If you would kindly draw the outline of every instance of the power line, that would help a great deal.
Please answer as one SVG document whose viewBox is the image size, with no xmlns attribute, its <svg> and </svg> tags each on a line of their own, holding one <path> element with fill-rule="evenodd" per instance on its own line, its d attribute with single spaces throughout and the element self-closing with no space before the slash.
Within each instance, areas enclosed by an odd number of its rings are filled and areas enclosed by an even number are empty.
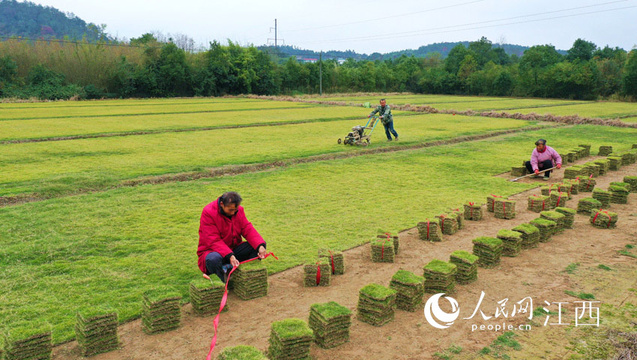
<svg viewBox="0 0 637 360">
<path fill-rule="evenodd" d="M 0 35 L 0 39 L 9 40 L 13 40 L 22 41 L 55 43 L 74 44 L 101 46 L 126 47 L 142 48 L 151 47 L 155 47 L 160 48 L 163 44 L 158 46 L 144 45 L 133 45 L 122 43 L 100 42 L 93 42 L 73 40 L 59 39 L 32 38 L 24 37 L 18 37 L 14 35 Z"/>
</svg>

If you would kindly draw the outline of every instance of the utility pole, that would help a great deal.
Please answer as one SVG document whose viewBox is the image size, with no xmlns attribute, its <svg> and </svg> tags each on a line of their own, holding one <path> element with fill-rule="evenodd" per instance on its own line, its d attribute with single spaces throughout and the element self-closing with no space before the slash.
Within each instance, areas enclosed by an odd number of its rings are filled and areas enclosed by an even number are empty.
<svg viewBox="0 0 637 360">
<path fill-rule="evenodd" d="M 273 28 L 274 30 L 275 35 L 274 40 L 275 48 L 277 48 L 278 44 L 277 24 L 277 19 L 274 19 L 275 24 L 274 28 L 270 27 L 270 32 L 271 32 Z M 268 40 L 273 40 L 270 38 L 268 38 Z"/>
<path fill-rule="evenodd" d="M 319 91 L 321 97 L 322 95 L 322 49 L 320 53 L 319 64 Z"/>
</svg>

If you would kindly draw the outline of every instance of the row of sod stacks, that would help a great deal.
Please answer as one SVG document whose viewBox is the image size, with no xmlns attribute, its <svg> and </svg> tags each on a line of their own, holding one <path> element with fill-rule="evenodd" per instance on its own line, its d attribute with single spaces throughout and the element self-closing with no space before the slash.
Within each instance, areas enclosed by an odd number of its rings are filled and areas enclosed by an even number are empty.
<svg viewBox="0 0 637 360">
<path fill-rule="evenodd" d="M 477 280 L 477 276 L 478 256 L 472 254 L 466 251 L 462 250 L 458 250 L 453 252 L 450 256 L 450 263 L 455 264 L 457 268 L 456 277 L 456 282 L 459 284 L 467 284 Z"/>
<path fill-rule="evenodd" d="M 583 167 L 578 165 L 574 165 L 564 169 L 564 178 L 567 179 L 576 179 L 577 177 L 584 176 L 584 169 Z"/>
<path fill-rule="evenodd" d="M 303 268 L 304 268 L 304 287 L 329 286 L 331 283 L 331 266 L 329 260 L 326 258 L 321 258 L 314 263 L 305 264 Z"/>
<path fill-rule="evenodd" d="M 540 235 L 539 242 L 548 242 L 555 231 L 557 224 L 553 221 L 542 218 L 537 218 L 530 221 L 530 224 L 538 228 Z"/>
<path fill-rule="evenodd" d="M 601 209 L 597 210 L 592 210 L 590 216 L 590 223 L 595 227 L 604 229 L 609 228 L 614 228 L 618 219 L 617 213 L 611 212 L 604 210 Z"/>
<path fill-rule="evenodd" d="M 627 183 L 631 185 L 630 191 L 634 193 L 637 193 L 637 176 L 625 176 L 623 180 L 624 183 Z"/>
<path fill-rule="evenodd" d="M 367 285 L 360 289 L 359 294 L 359 299 L 357 307 L 357 318 L 361 321 L 376 326 L 381 326 L 389 322 L 394 319 L 396 303 L 396 298 L 397 292 L 393 290 L 378 284 L 373 283 Z"/>
<path fill-rule="evenodd" d="M 311 305 L 308 324 L 313 331 L 315 343 L 322 348 L 333 348 L 349 341 L 351 323 L 352 311 L 345 307 L 335 302 L 331 302 Z"/>
<path fill-rule="evenodd" d="M 523 223 L 513 228 L 512 230 L 520 233 L 522 240 L 521 245 L 522 249 L 528 249 L 537 247 L 540 240 L 540 232 L 538 228 L 530 224 Z"/>
<path fill-rule="evenodd" d="M 153 334 L 173 330 L 180 326 L 181 316 L 180 305 L 181 295 L 176 291 L 167 287 L 158 287 L 158 288 L 146 291 L 143 295 L 142 310 L 142 329 L 148 334 Z"/>
<path fill-rule="evenodd" d="M 216 276 L 211 276 L 210 280 L 202 279 L 193 280 L 190 284 L 189 289 L 190 299 L 194 313 L 199 316 L 204 316 L 214 314 L 218 312 L 225 288 L 225 284 Z M 227 303 L 224 307 L 223 311 L 228 311 Z"/>
<path fill-rule="evenodd" d="M 628 200 L 628 196 L 630 192 L 630 184 L 621 182 L 614 182 L 610 184 L 609 189 L 611 195 L 610 200 L 611 203 L 620 204 L 627 204 Z"/>
<path fill-rule="evenodd" d="M 576 211 L 575 209 L 563 207 L 556 207 L 555 211 L 565 216 L 564 221 L 563 219 L 563 224 L 566 229 L 572 229 L 573 227 Z"/>
<path fill-rule="evenodd" d="M 544 211 L 540 213 L 542 219 L 553 221 L 557 225 L 551 230 L 553 231 L 552 235 L 562 232 L 566 227 L 566 216 L 560 212 L 554 211 Z"/>
<path fill-rule="evenodd" d="M 0 356 L 4 351 L 4 357 L 0 357 L 0 359 L 11 360 L 51 359 L 52 348 L 51 335 L 51 326 L 48 324 L 40 324 L 35 326 L 31 323 L 13 323 L 9 325 L 11 329 L 6 329 L 4 334 L 0 335 Z M 1 345 L 4 341 L 4 346 Z"/>
<path fill-rule="evenodd" d="M 613 147 L 611 146 L 600 146 L 599 149 L 598 156 L 606 156 L 610 155 L 613 151 Z"/>
<path fill-rule="evenodd" d="M 334 275 L 341 275 L 345 273 L 344 260 L 343 253 L 339 251 L 336 251 L 328 249 L 318 249 L 318 258 L 327 258 L 330 264 L 331 272 Z M 397 244 L 395 244 L 395 248 L 397 248 Z"/>
<path fill-rule="evenodd" d="M 501 229 L 496 236 L 498 239 L 502 240 L 503 244 L 502 255 L 505 256 L 514 257 L 518 256 L 521 250 L 522 240 L 522 236 L 520 232 L 505 229 Z"/>
<path fill-rule="evenodd" d="M 386 238 L 376 238 L 371 241 L 371 258 L 372 262 L 382 262 L 393 263 L 395 260 L 394 246 L 393 241 Z"/>
<path fill-rule="evenodd" d="M 300 319 L 292 318 L 273 322 L 271 326 L 271 332 L 269 340 L 268 358 L 274 360 L 310 359 L 310 347 L 313 340 L 313 332 L 306 322 Z"/>
<path fill-rule="evenodd" d="M 599 201 L 593 198 L 584 198 L 579 200 L 577 208 L 577 213 L 581 214 L 588 215 L 590 214 L 591 210 L 598 209 L 602 208 L 602 203 Z"/>
<path fill-rule="evenodd" d="M 511 175 L 514 177 L 518 177 L 523 176 L 527 174 L 527 168 L 524 166 L 515 166 L 517 167 L 512 167 L 511 171 Z"/>
<path fill-rule="evenodd" d="M 396 297 L 396 305 L 397 309 L 411 312 L 415 312 L 416 310 L 420 309 L 425 291 L 424 286 L 425 278 L 416 275 L 411 272 L 401 269 L 394 274 L 390 282 L 389 287 L 397 292 Z"/>
<path fill-rule="evenodd" d="M 241 265 L 234 271 L 232 279 L 235 294 L 242 300 L 247 300 L 267 296 L 268 290 L 268 274 L 267 269 L 260 260 L 256 260 Z"/>
<path fill-rule="evenodd" d="M 600 176 L 606 175 L 610 169 L 610 161 L 607 159 L 598 159 L 593 162 L 599 166 L 599 172 Z"/>
<path fill-rule="evenodd" d="M 464 216 L 465 220 L 477 221 L 482 220 L 483 216 L 482 204 L 477 203 L 473 202 L 468 202 L 464 204 Z"/>
<path fill-rule="evenodd" d="M 608 159 L 610 163 L 609 169 L 613 171 L 616 171 L 620 169 L 622 165 L 622 157 L 620 156 L 609 156 Z"/>
<path fill-rule="evenodd" d="M 596 187 L 593 191 L 592 196 L 594 198 L 601 202 L 603 208 L 607 208 L 610 207 L 610 202 L 611 194 L 609 191 L 597 188 Z"/>
<path fill-rule="evenodd" d="M 550 206 L 548 202 L 549 198 L 548 196 L 540 195 L 531 195 L 530 197 L 529 195 L 527 209 L 534 212 L 538 213 L 545 210 L 550 208 Z"/>
<path fill-rule="evenodd" d="M 487 196 L 487 211 L 490 212 L 494 212 L 495 210 L 495 200 L 498 199 L 502 199 L 503 197 L 498 195 L 490 194 L 491 195 Z"/>
<path fill-rule="evenodd" d="M 424 219 L 426 220 L 417 224 L 419 233 L 419 237 L 421 240 L 425 240 L 439 242 L 443 240 L 443 236 L 437 219 Z"/>
<path fill-rule="evenodd" d="M 224 348 L 222 352 L 218 355 L 217 360 L 267 360 L 266 356 L 254 346 L 240 345 L 236 346 L 228 347 Z"/>
<path fill-rule="evenodd" d="M 434 259 L 424 266 L 424 278 L 425 280 L 424 284 L 425 292 L 430 293 L 443 293 L 450 294 L 454 292 L 456 280 L 457 267 L 455 264 L 436 259 Z"/>
<path fill-rule="evenodd" d="M 394 255 L 398 255 L 399 251 L 399 237 L 397 236 L 392 236 L 391 233 L 385 233 L 381 235 L 377 235 L 377 238 L 387 239 L 391 241 L 394 247 Z"/>
<path fill-rule="evenodd" d="M 495 218 L 504 219 L 511 219 L 515 218 L 516 214 L 516 200 L 498 199 L 494 201 L 495 207 L 494 214 Z"/>
<path fill-rule="evenodd" d="M 590 152 L 591 146 L 590 144 L 581 144 L 577 146 L 580 148 L 582 148 L 583 149 L 579 151 L 579 158 L 587 157 L 590 156 Z"/>
<path fill-rule="evenodd" d="M 473 246 L 473 254 L 479 257 L 478 261 L 478 265 L 481 267 L 488 268 L 497 266 L 499 264 L 503 249 L 503 244 L 502 240 L 496 238 L 490 237 L 479 237 L 472 240 Z"/>
<path fill-rule="evenodd" d="M 119 346 L 119 341 L 117 332 L 118 320 L 118 315 L 114 310 L 106 308 L 97 307 L 92 309 L 82 310 L 78 311 L 76 317 L 75 333 L 81 355 L 87 357 L 117 349 Z"/>
<path fill-rule="evenodd" d="M 588 177 L 584 179 L 580 179 L 579 186 L 579 192 L 593 192 L 596 185 L 596 180 L 591 177 Z"/>
<path fill-rule="evenodd" d="M 569 198 L 568 194 L 555 191 L 557 192 L 552 192 L 549 200 L 550 208 L 553 209 L 557 207 L 565 207 Z"/>
<path fill-rule="evenodd" d="M 443 214 L 436 216 L 439 222 L 442 233 L 446 235 L 452 235 L 456 233 L 459 229 L 458 221 L 457 220 L 457 216 L 452 214 Z"/>
<path fill-rule="evenodd" d="M 464 211 L 461 209 L 458 208 L 454 209 L 450 209 L 448 213 L 454 216 L 455 216 L 456 220 L 458 224 L 458 229 L 463 229 L 464 227 Z"/>
</svg>

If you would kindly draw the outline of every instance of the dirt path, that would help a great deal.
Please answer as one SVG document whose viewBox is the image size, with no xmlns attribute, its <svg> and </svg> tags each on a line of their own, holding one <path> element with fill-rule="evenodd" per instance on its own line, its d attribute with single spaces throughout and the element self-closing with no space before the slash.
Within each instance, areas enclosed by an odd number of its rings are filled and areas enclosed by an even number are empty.
<svg viewBox="0 0 637 360">
<path fill-rule="evenodd" d="M 497 300 L 509 298 L 508 309 L 512 309 L 512 304 L 528 296 L 533 297 L 533 307 L 542 306 L 544 301 L 573 303 L 580 300 L 565 294 L 565 290 L 580 290 L 563 270 L 571 263 L 580 263 L 581 267 L 601 264 L 637 268 L 637 260 L 617 253 L 628 244 L 637 244 L 637 194 L 632 193 L 626 205 L 612 204 L 611 211 L 619 213 L 618 227 L 611 230 L 593 228 L 588 222 L 588 217 L 577 214 L 574 228 L 552 237 L 551 242 L 539 244 L 538 248 L 525 250 L 517 257 L 503 257 L 500 265 L 492 269 L 479 268 L 477 281 L 468 285 L 457 285 L 454 297 L 460 305 L 460 317 L 451 328 L 440 330 L 429 325 L 421 310 L 414 313 L 397 310 L 395 320 L 382 327 L 374 327 L 353 318 L 349 342 L 334 349 L 324 350 L 313 344 L 311 354 L 316 359 L 426 359 L 452 345 L 460 345 L 464 352 L 477 351 L 492 342 L 503 331 L 472 331 L 473 324 L 526 324 L 528 314 L 502 319 L 478 320 L 479 315 L 470 320 L 459 320 L 471 316 L 482 291 L 486 293 L 481 309 L 487 315 L 494 315 Z M 509 229 L 539 216 L 525 209 L 528 195 L 539 193 L 539 188 L 511 197 L 517 200 L 517 218 L 510 220 L 495 219 L 490 212 L 480 222 L 467 222 L 467 227 L 440 243 L 420 242 L 415 227 L 400 233 L 400 251 L 394 264 L 372 263 L 369 259 L 369 244 L 345 252 L 346 274 L 332 278 L 330 287 L 304 288 L 302 282 L 302 268 L 298 267 L 270 276 L 268 297 L 243 302 L 231 292 L 229 298 L 230 311 L 221 315 L 218 343 L 214 355 L 227 346 L 250 344 L 262 350 L 267 350 L 271 322 L 293 317 L 307 320 L 310 305 L 319 302 L 335 301 L 355 311 L 360 287 L 373 282 L 387 286 L 393 274 L 400 268 L 422 275 L 422 267 L 432 259 L 448 260 L 451 251 L 472 249 L 471 240 L 479 236 L 494 236 L 499 229 Z M 92 359 L 205 359 L 212 335 L 212 317 L 199 318 L 193 315 L 189 304 L 183 308 L 182 328 L 171 332 L 150 336 L 143 333 L 139 320 L 119 326 L 122 349 L 96 356 Z M 618 305 L 623 301 L 637 302 L 636 294 L 626 290 L 622 292 L 605 291 L 595 300 Z M 598 186 L 605 189 L 611 181 L 621 181 L 625 175 L 637 175 L 637 165 L 633 164 L 598 179 Z M 55 347 L 53 359 L 80 359 L 77 344 L 73 342 Z M 575 208 L 579 198 L 588 197 L 590 193 L 580 193 L 568 202 L 568 207 Z M 553 175 L 553 179 L 561 179 L 563 174 L 562 169 Z M 622 284 L 636 279 L 616 279 Z M 542 185 L 544 181 L 524 179 Z"/>
</svg>

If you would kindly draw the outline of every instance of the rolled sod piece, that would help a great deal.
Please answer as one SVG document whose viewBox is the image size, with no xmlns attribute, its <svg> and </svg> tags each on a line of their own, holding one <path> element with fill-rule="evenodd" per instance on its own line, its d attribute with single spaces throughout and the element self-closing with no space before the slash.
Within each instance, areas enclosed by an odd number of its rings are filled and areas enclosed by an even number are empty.
<svg viewBox="0 0 637 360">
<path fill-rule="evenodd" d="M 590 156 L 590 151 L 591 145 L 589 144 L 582 144 L 578 145 L 579 148 L 583 148 L 584 149 L 583 156 L 584 157 Z"/>
<path fill-rule="evenodd" d="M 259 260 L 257 260 L 240 265 L 234 272 L 232 277 L 234 286 L 233 292 L 242 300 L 249 300 L 261 297 L 267 296 L 268 292 L 268 274 L 267 269 L 263 263 Z"/>
<path fill-rule="evenodd" d="M 304 265 L 304 287 L 329 286 L 331 283 L 331 274 L 332 274 L 330 262 L 327 258 L 319 258 L 319 260 L 313 263 L 309 263 Z"/>
<path fill-rule="evenodd" d="M 540 213 L 541 218 L 555 222 L 556 224 L 555 228 L 553 230 L 553 234 L 555 234 L 563 231 L 566 227 L 566 219 L 565 215 L 559 212 L 555 211 L 544 211 Z"/>
<path fill-rule="evenodd" d="M 609 166 L 609 170 L 614 171 L 616 171 L 620 169 L 622 165 L 622 157 L 620 156 L 609 156 L 608 159 L 610 164 Z"/>
<path fill-rule="evenodd" d="M 596 209 L 602 208 L 602 203 L 599 201 L 593 198 L 584 198 L 579 200 L 577 209 L 577 213 L 587 215 L 589 215 L 591 210 Z"/>
<path fill-rule="evenodd" d="M 597 188 L 596 187 L 593 191 L 592 196 L 594 198 L 601 202 L 603 208 L 607 208 L 610 207 L 610 201 L 611 195 L 610 191 L 605 190 Z"/>
<path fill-rule="evenodd" d="M 538 228 L 540 232 L 540 236 L 539 241 L 544 243 L 550 241 L 550 239 L 555 230 L 557 223 L 553 221 L 542 218 L 536 218 L 538 219 L 530 220 L 530 224 Z"/>
<path fill-rule="evenodd" d="M 351 324 L 352 311 L 345 307 L 333 301 L 326 303 L 319 303 L 311 305 L 308 323 L 313 332 L 315 343 L 322 348 L 332 348 L 349 341 L 349 336 Z"/>
<path fill-rule="evenodd" d="M 153 334 L 173 330 L 179 327 L 181 322 L 181 310 L 180 303 L 181 297 L 180 293 L 169 287 L 163 286 L 158 287 L 147 291 L 143 293 L 142 310 L 142 329 L 148 334 Z"/>
<path fill-rule="evenodd" d="M 394 274 L 390 282 L 389 287 L 397 292 L 396 297 L 396 305 L 397 309 L 411 312 L 415 312 L 416 310 L 420 310 L 425 291 L 424 286 L 425 278 L 414 274 L 411 272 L 401 269 Z"/>
<path fill-rule="evenodd" d="M 450 214 L 447 213 L 436 216 L 437 220 L 438 219 L 440 227 L 442 233 L 446 235 L 453 235 L 458 231 L 459 227 L 457 219 L 457 216 Z"/>
<path fill-rule="evenodd" d="M 457 271 L 457 265 L 437 259 L 434 259 L 423 267 L 425 280 L 424 284 L 425 292 L 430 293 L 441 293 L 441 292 L 449 294 L 454 292 L 456 283 L 455 278 Z"/>
<path fill-rule="evenodd" d="M 193 280 L 190 284 L 189 289 L 190 299 L 194 313 L 199 316 L 204 316 L 218 313 L 220 305 L 225 289 L 225 285 L 217 276 L 211 276 L 210 280 L 202 279 Z M 228 311 L 228 305 L 224 306 L 223 312 Z"/>
<path fill-rule="evenodd" d="M 437 219 L 427 219 L 424 221 L 418 223 L 419 239 L 424 240 L 439 242 L 443 240 L 443 236 Z"/>
<path fill-rule="evenodd" d="M 497 195 L 491 194 L 487 196 L 487 211 L 490 212 L 494 212 L 495 210 L 495 205 L 494 203 L 496 199 L 501 199 L 504 197 Z"/>
<path fill-rule="evenodd" d="M 313 332 L 306 322 L 300 319 L 291 318 L 273 322 L 271 326 L 271 332 L 269 340 L 268 358 L 276 360 L 299 359 L 310 359 L 310 347 L 313 340 Z"/>
<path fill-rule="evenodd" d="M 502 240 L 503 244 L 502 256 L 514 257 L 518 256 L 521 250 L 522 236 L 519 232 L 511 230 L 505 229 L 501 229 L 496 236 L 498 239 Z"/>
<path fill-rule="evenodd" d="M 606 229 L 610 228 L 614 228 L 618 219 L 617 213 L 607 211 L 607 210 L 600 209 L 598 210 L 591 210 L 590 219 L 590 223 L 594 226 L 598 228 Z"/>
<path fill-rule="evenodd" d="M 521 233 L 522 241 L 521 245 L 522 249 L 528 249 L 537 247 L 540 239 L 540 232 L 538 228 L 530 224 L 523 223 L 513 228 L 512 230 Z"/>
<path fill-rule="evenodd" d="M 594 160 L 594 163 L 598 165 L 600 169 L 599 170 L 600 176 L 607 174 L 610 169 L 610 161 L 607 159 L 596 159 L 598 160 Z"/>
<path fill-rule="evenodd" d="M 580 166 L 576 165 L 565 168 L 564 174 L 564 178 L 567 179 L 574 179 L 580 176 L 583 176 L 584 168 Z"/>
<path fill-rule="evenodd" d="M 626 176 L 623 178 L 623 182 L 626 183 L 630 184 L 631 188 L 630 187 L 630 191 L 634 193 L 637 192 L 637 176 Z"/>
<path fill-rule="evenodd" d="M 473 246 L 473 254 L 479 257 L 478 262 L 478 266 L 486 268 L 496 267 L 499 264 L 503 249 L 503 241 L 499 239 L 491 237 L 479 237 L 472 240 Z"/>
<path fill-rule="evenodd" d="M 237 345 L 239 346 L 225 347 L 216 359 L 220 360 L 267 360 L 268 358 L 259 350 L 255 346 L 241 345 Z"/>
<path fill-rule="evenodd" d="M 374 262 L 380 262 L 393 263 L 395 259 L 394 248 L 393 241 L 385 238 L 375 238 L 370 242 L 371 248 L 371 260 Z"/>
<path fill-rule="evenodd" d="M 79 349 L 81 354 L 86 357 L 114 350 L 119 347 L 119 340 L 117 332 L 118 320 L 118 315 L 114 310 L 105 306 L 99 306 L 92 308 L 79 310 L 76 315 L 76 320 L 75 331 Z"/>
<path fill-rule="evenodd" d="M 550 208 L 549 202 L 549 198 L 548 196 L 540 195 L 532 195 L 528 197 L 528 200 L 527 209 L 534 212 L 538 213 L 545 210 Z"/>
<path fill-rule="evenodd" d="M 610 155 L 613 151 L 613 147 L 611 146 L 600 146 L 599 149 L 598 156 L 606 156 Z"/>
<path fill-rule="evenodd" d="M 627 204 L 628 200 L 628 196 L 630 192 L 630 184 L 627 183 L 611 183 L 609 187 L 610 195 L 611 193 L 610 200 L 611 203 L 622 204 Z M 621 184 L 626 184 L 622 186 Z"/>
<path fill-rule="evenodd" d="M 555 192 L 559 192 L 557 184 L 551 184 L 549 185 L 541 186 L 540 188 L 542 196 L 549 196 L 553 193 Z"/>
<path fill-rule="evenodd" d="M 459 208 L 454 208 L 456 209 L 450 209 L 448 213 L 453 214 L 457 217 L 456 218 L 458 225 L 458 229 L 463 229 L 464 227 L 464 212 L 463 210 Z"/>
<path fill-rule="evenodd" d="M 381 326 L 394 319 L 396 303 L 396 298 L 397 292 L 393 290 L 378 284 L 373 283 L 367 285 L 360 289 L 359 294 L 359 299 L 357 307 L 357 318 L 361 321 L 376 326 Z"/>
<path fill-rule="evenodd" d="M 580 179 L 579 190 L 579 192 L 592 192 L 594 189 L 596 185 L 596 180 L 590 177 L 585 178 L 587 179 Z"/>
<path fill-rule="evenodd" d="M 344 274 L 345 269 L 344 264 L 344 258 L 342 252 L 329 249 L 318 249 L 318 258 L 325 258 L 329 261 L 331 269 L 332 275 L 340 275 Z M 395 250 L 397 249 L 397 245 L 395 242 Z M 397 242 L 397 238 L 395 241 Z"/>
<path fill-rule="evenodd" d="M 482 204 L 477 203 L 473 202 L 468 202 L 463 205 L 464 207 L 464 216 L 465 220 L 477 221 L 482 220 L 483 216 Z"/>
<path fill-rule="evenodd" d="M 3 359 L 9 360 L 18 359 L 51 359 L 52 348 L 51 335 L 51 326 L 47 323 L 36 321 L 34 322 L 14 322 L 1 325 L 5 328 L 0 338 L 0 348 L 4 354 Z"/>
<path fill-rule="evenodd" d="M 495 207 L 494 217 L 501 219 L 511 219 L 515 218 L 516 214 L 516 200 L 498 199 L 494 201 Z"/>
<path fill-rule="evenodd" d="M 564 221 L 564 225 L 566 229 L 572 229 L 573 227 L 576 210 L 571 208 L 562 207 L 558 207 L 554 210 L 564 215 L 565 217 Z"/>
<path fill-rule="evenodd" d="M 569 197 L 568 198 L 568 194 L 560 192 L 554 192 L 550 194 L 549 204 L 551 209 L 553 209 L 557 207 L 566 207 L 567 202 Z"/>
<path fill-rule="evenodd" d="M 456 277 L 455 276 L 457 284 L 468 284 L 476 280 L 477 280 L 477 276 L 478 256 L 472 254 L 466 251 L 462 250 L 458 250 L 453 252 L 450 256 L 450 263 L 454 264 L 457 268 Z"/>
</svg>

